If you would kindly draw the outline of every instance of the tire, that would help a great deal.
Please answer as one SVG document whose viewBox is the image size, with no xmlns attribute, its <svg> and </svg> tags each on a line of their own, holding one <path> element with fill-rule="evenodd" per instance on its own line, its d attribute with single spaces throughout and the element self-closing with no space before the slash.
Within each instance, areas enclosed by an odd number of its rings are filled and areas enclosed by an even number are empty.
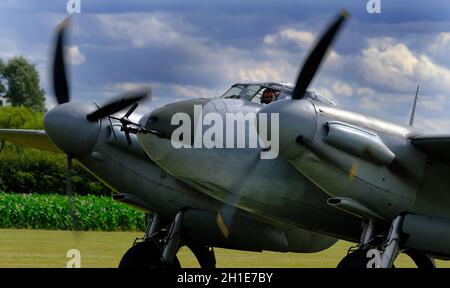
<svg viewBox="0 0 450 288">
<path fill-rule="evenodd" d="M 337 269 L 365 269 L 369 268 L 368 265 L 369 261 L 373 261 L 373 258 L 368 256 L 368 253 L 369 249 L 359 249 L 353 252 L 352 252 L 343 258 L 340 262 L 337 267 Z M 391 268 L 395 268 L 395 264 L 394 266 L 393 264 Z M 371 263 L 372 266 L 375 263 Z"/>
<path fill-rule="evenodd" d="M 368 249 L 359 249 L 345 256 L 340 262 L 337 267 L 339 269 L 363 269 L 367 268 L 368 261 L 370 260 L 367 256 Z"/>
<path fill-rule="evenodd" d="M 162 268 L 168 268 L 181 269 L 181 266 L 177 257 L 175 257 L 173 267 L 169 267 L 163 266 L 160 258 L 161 256 L 161 250 L 157 243 L 153 240 L 149 240 L 144 242 L 138 243 L 133 246 L 125 253 L 120 262 L 118 267 L 128 269 L 135 269 Z"/>
</svg>

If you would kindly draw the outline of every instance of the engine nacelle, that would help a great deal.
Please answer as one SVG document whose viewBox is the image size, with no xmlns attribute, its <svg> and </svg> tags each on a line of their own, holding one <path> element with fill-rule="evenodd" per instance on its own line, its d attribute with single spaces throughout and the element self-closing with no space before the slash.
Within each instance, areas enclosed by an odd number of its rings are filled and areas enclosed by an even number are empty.
<svg viewBox="0 0 450 288">
<path fill-rule="evenodd" d="M 428 252 L 447 259 L 450 258 L 450 219 L 432 217 L 420 215 L 409 214 L 405 216 L 403 223 L 402 230 L 407 236 L 406 247 Z"/>
<path fill-rule="evenodd" d="M 332 246 L 337 242 L 336 238 L 294 227 L 286 228 L 278 228 L 253 219 L 236 214 L 230 228 L 228 237 L 224 236 L 217 223 L 217 213 L 212 211 L 200 210 L 187 210 L 184 215 L 183 226 L 186 228 L 184 237 L 187 243 L 191 242 L 208 246 L 232 249 L 254 251 L 260 251 L 264 250 L 282 252 L 289 252 L 310 253 L 322 251 Z"/>
<path fill-rule="evenodd" d="M 327 123 L 327 133 L 324 138 L 325 142 L 339 149 L 348 153 L 367 160 L 379 165 L 383 165 L 386 166 L 391 164 L 395 160 L 395 155 L 382 141 L 376 134 L 358 127 L 337 121 L 331 121 Z"/>
</svg>

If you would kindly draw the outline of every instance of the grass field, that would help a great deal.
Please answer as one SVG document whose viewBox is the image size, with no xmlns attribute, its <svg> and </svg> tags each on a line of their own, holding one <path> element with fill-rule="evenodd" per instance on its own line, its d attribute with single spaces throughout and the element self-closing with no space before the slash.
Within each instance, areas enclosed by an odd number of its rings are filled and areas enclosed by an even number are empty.
<svg viewBox="0 0 450 288">
<path fill-rule="evenodd" d="M 58 231 L 0 229 L 0 268 L 15 267 L 45 267 L 64 268 L 68 259 L 65 255 L 69 249 L 78 249 L 81 254 L 81 267 L 117 267 L 122 256 L 131 245 L 136 237 L 140 237 L 143 233 L 135 232 L 82 232 Z M 346 253 L 351 244 L 341 241 L 327 250 L 319 253 L 307 254 L 264 252 L 260 253 L 254 252 L 246 252 L 222 249 L 216 249 L 217 267 L 275 267 L 335 267 L 340 260 Z M 182 267 L 187 268 L 199 266 L 189 249 L 183 247 L 178 254 Z M 396 267 L 414 267 L 412 261 L 406 256 L 401 255 L 395 263 Z M 450 267 L 450 262 L 438 261 L 437 267 Z"/>
</svg>

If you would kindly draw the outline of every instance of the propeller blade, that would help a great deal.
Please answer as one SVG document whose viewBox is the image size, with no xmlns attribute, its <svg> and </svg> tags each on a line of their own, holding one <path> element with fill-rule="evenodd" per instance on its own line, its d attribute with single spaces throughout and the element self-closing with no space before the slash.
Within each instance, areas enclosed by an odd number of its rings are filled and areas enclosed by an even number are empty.
<svg viewBox="0 0 450 288">
<path fill-rule="evenodd" d="M 342 25 L 345 20 L 349 17 L 349 13 L 345 10 L 343 10 L 321 38 L 309 55 L 304 64 L 297 78 L 296 86 L 292 95 L 292 99 L 301 99 L 305 93 L 315 75 L 316 74 L 325 55 Z"/>
<path fill-rule="evenodd" d="M 245 182 L 242 180 L 236 182 L 231 188 L 231 192 L 229 197 L 223 207 L 217 212 L 216 221 L 217 224 L 224 237 L 227 238 L 230 236 L 230 232 L 236 211 L 237 211 L 237 206 L 239 203 L 243 194 L 241 191 Z M 247 171 L 248 171 L 247 176 L 254 174 L 254 171 L 260 159 L 259 154 L 249 163 Z"/>
<path fill-rule="evenodd" d="M 89 121 L 96 121 L 110 115 L 120 111 L 126 108 L 134 103 L 142 100 L 146 98 L 150 95 L 151 91 L 150 89 L 146 89 L 138 91 L 132 92 L 127 95 L 124 95 L 117 98 L 104 106 L 100 108 L 96 111 L 86 116 Z M 132 112 L 135 110 L 131 111 Z"/>
<path fill-rule="evenodd" d="M 128 118 L 135 110 L 138 106 L 139 105 L 137 102 L 133 104 L 133 105 L 125 115 L 124 118 Z"/>
<path fill-rule="evenodd" d="M 67 27 L 69 24 L 71 18 L 67 18 L 57 26 L 57 32 L 55 49 L 53 67 L 53 86 L 55 95 L 57 99 L 58 104 L 62 104 L 70 101 L 69 88 L 65 64 L 65 54 L 64 50 L 65 44 L 65 36 Z"/>
<path fill-rule="evenodd" d="M 72 156 L 69 154 L 67 154 L 67 161 L 66 182 L 66 194 L 68 198 L 69 202 L 69 208 L 71 213 L 72 223 L 72 227 L 75 231 L 79 231 L 78 222 L 75 211 L 75 207 L 73 202 L 72 193 L 71 173 L 72 169 Z"/>
</svg>

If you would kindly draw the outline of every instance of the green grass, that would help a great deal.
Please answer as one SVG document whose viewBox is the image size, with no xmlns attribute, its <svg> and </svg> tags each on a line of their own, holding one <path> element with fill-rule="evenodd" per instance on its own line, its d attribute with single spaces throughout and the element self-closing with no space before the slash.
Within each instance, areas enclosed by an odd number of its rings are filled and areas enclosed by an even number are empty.
<svg viewBox="0 0 450 288">
<path fill-rule="evenodd" d="M 78 249 L 81 253 L 81 267 L 116 267 L 125 251 L 131 246 L 135 238 L 142 236 L 142 232 L 80 232 L 45 230 L 22 230 L 0 229 L 0 268 L 15 267 L 65 267 L 68 260 L 65 255 L 69 249 Z M 307 254 L 264 252 L 260 253 L 254 252 L 246 252 L 222 249 L 216 249 L 217 267 L 315 267 L 335 267 L 341 258 L 345 256 L 347 251 L 351 244 L 341 241 L 327 250 L 319 253 Z M 178 254 L 182 267 L 199 267 L 194 257 L 188 248 L 182 248 Z M 394 265 L 398 267 L 415 267 L 408 257 L 401 255 Z M 450 262 L 437 261 L 438 267 L 450 267 Z"/>
</svg>

